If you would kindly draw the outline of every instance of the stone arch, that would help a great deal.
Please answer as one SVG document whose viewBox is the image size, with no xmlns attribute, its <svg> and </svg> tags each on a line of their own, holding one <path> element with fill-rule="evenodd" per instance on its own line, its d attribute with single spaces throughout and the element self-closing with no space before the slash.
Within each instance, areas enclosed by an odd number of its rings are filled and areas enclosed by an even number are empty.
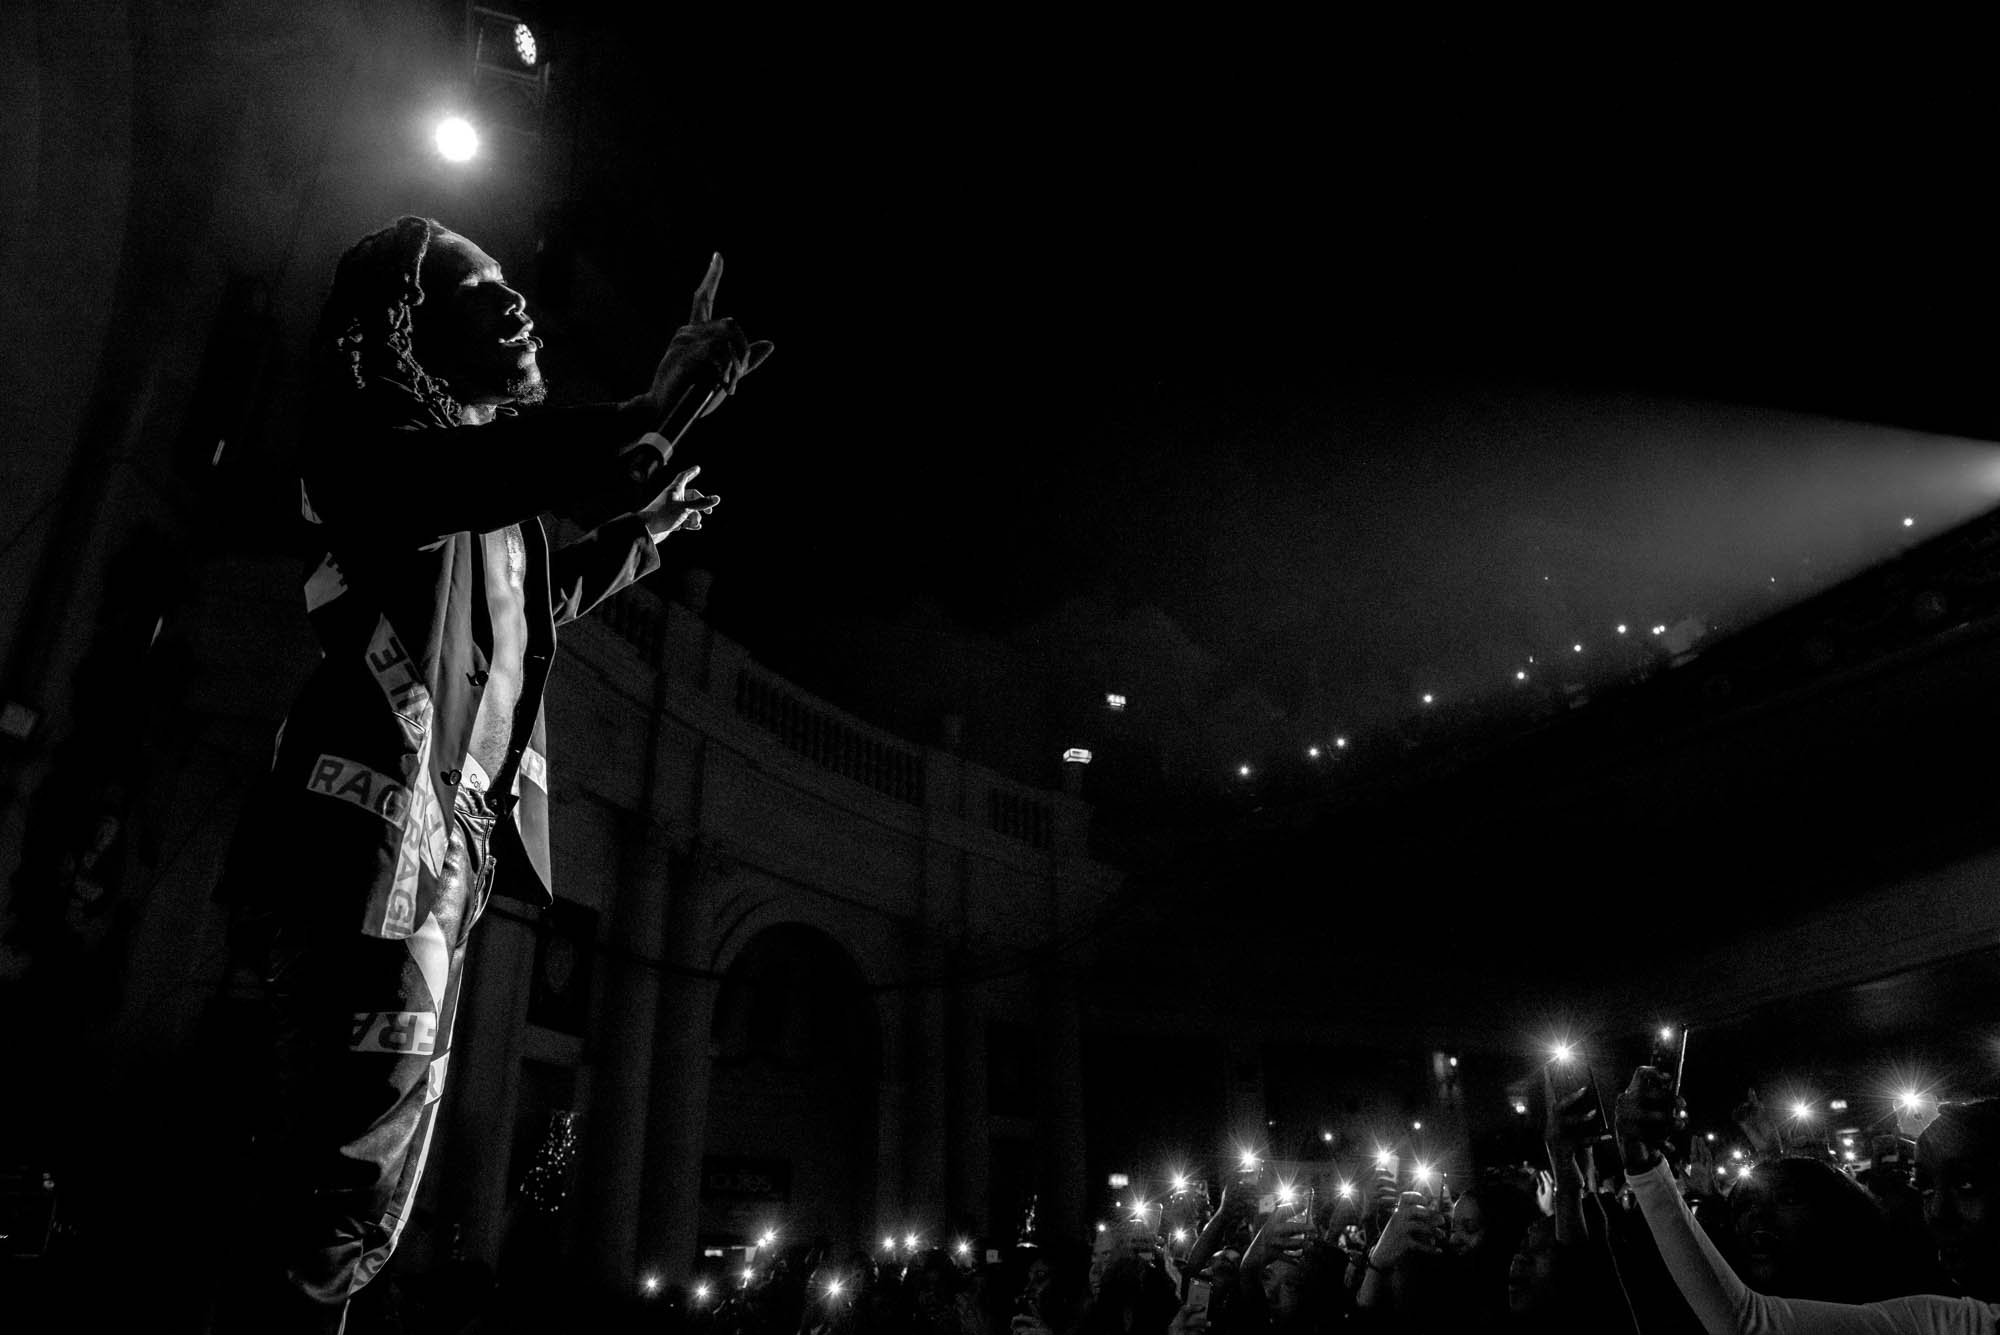
<svg viewBox="0 0 2000 1335">
<path fill-rule="evenodd" d="M 820 926 L 796 921 L 767 921 L 753 931 L 737 932 L 718 954 L 720 979 L 711 1022 L 712 1063 L 700 1232 L 703 1246 L 736 1246 L 775 1226 L 789 1243 L 821 1238 L 843 1249 L 872 1231 L 876 1192 L 879 1075 L 884 1059 L 884 1034 L 874 993 L 852 953 Z"/>
</svg>

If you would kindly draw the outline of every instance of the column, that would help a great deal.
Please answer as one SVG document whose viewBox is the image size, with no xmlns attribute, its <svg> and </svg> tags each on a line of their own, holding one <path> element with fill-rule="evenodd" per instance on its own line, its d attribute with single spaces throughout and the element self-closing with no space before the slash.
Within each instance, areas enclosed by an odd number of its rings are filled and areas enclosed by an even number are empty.
<svg viewBox="0 0 2000 1335">
<path fill-rule="evenodd" d="M 1070 1241 L 1084 1240 L 1087 1183 L 1083 1083 L 1082 987 L 1075 966 L 1058 964 L 1042 976 L 1041 1027 L 1045 1038 L 1041 1085 L 1038 1094 L 1038 1140 L 1042 1148 L 1038 1228 L 1047 1239 Z"/>
<path fill-rule="evenodd" d="M 947 1226 L 948 1102 L 946 1059 L 948 1031 L 945 989 L 942 983 L 946 964 L 943 950 L 923 947 L 913 953 L 915 974 L 938 983 L 910 990 L 906 1015 L 910 1063 L 905 1122 L 905 1203 L 911 1227 L 930 1239 Z"/>
<path fill-rule="evenodd" d="M 708 969 L 713 933 L 711 903 L 716 872 L 698 843 L 675 859 L 658 952 L 664 966 L 660 975 L 642 1168 L 636 1159 L 631 1170 L 642 1176 L 637 1215 L 637 1263 L 648 1273 L 659 1273 L 668 1284 L 688 1281 L 697 1259 L 702 1164 L 705 1151 L 711 1070 L 710 1035 L 719 982 L 700 975 Z"/>
<path fill-rule="evenodd" d="M 948 1205 L 953 1223 L 963 1221 L 982 1233 L 989 1225 L 990 1131 L 988 1113 L 985 989 L 982 985 L 960 983 L 952 988 L 948 998 L 948 1047 L 946 1052 L 950 1117 L 948 1151 Z"/>
<path fill-rule="evenodd" d="M 666 932 L 670 832 L 657 821 L 631 815 L 621 846 L 627 851 L 612 917 L 605 999 L 591 1044 L 597 1055 L 590 1106 L 583 1127 L 583 1161 L 579 1184 L 579 1244 L 602 1290 L 613 1293 L 630 1292 L 637 1271 L 640 1207 L 661 975 L 657 952 Z"/>
</svg>

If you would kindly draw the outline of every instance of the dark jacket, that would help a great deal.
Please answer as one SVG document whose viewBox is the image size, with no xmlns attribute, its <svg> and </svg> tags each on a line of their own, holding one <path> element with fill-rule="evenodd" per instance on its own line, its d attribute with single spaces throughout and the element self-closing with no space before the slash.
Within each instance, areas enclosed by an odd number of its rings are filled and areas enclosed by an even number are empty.
<svg viewBox="0 0 2000 1335">
<path fill-rule="evenodd" d="M 552 554 L 538 516 L 620 487 L 618 458 L 652 423 L 621 406 L 548 410 L 476 426 L 439 428 L 389 388 L 356 411 L 312 430 L 302 462 L 302 508 L 327 548 L 306 577 L 304 597 L 323 656 L 280 732 L 272 771 L 247 810 L 220 894 L 228 899 L 392 939 L 411 935 L 430 911 L 450 816 L 493 648 L 480 535 L 518 526 L 527 552 L 527 651 L 507 758 L 491 789 L 510 817 L 496 827 L 497 891 L 546 905 L 552 897 L 547 828 L 548 754 L 541 704 L 556 645 L 555 629 L 659 566 L 654 543 L 637 517 L 614 519 Z"/>
</svg>

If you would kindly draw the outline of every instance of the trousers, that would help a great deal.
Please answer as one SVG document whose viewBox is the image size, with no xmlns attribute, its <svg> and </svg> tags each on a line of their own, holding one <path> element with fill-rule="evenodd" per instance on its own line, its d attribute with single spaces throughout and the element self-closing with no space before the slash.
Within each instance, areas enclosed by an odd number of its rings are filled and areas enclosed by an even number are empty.
<svg viewBox="0 0 2000 1335">
<path fill-rule="evenodd" d="M 275 894 L 237 908 L 231 939 L 258 972 L 268 1027 L 267 1108 L 257 1140 L 259 1214 L 246 1261 L 218 1307 L 216 1331 L 341 1332 L 349 1299 L 380 1272 L 399 1242 L 420 1185 L 449 1065 L 451 1037 L 471 930 L 485 909 L 493 878 L 492 837 L 498 810 L 468 784 L 455 798 L 435 909 L 410 937 L 395 941 L 337 928 Z"/>
</svg>

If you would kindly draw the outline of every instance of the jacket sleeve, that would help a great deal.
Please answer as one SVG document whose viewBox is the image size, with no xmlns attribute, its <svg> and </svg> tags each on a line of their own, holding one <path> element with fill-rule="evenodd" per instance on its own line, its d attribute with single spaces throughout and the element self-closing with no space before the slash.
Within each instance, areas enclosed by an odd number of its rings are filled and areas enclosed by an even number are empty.
<svg viewBox="0 0 2000 1335">
<path fill-rule="evenodd" d="M 653 425 L 648 412 L 633 404 L 605 404 L 539 411 L 500 418 L 485 426 L 441 427 L 425 423 L 370 425 L 347 417 L 311 429 L 300 466 L 311 519 L 369 534 L 380 542 L 421 544 L 458 532 L 489 532 L 526 520 L 617 482 L 619 455 Z"/>
<path fill-rule="evenodd" d="M 1988 1335 L 1996 1330 L 1994 1309 L 1974 1299 L 1924 1295 L 1859 1305 L 1774 1297 L 1750 1290 L 1734 1272 L 1690 1214 L 1664 1160 L 1645 1172 L 1627 1175 L 1670 1274 L 1709 1335 L 1971 1335 Z"/>
<path fill-rule="evenodd" d="M 606 524 L 555 550 L 550 557 L 550 595 L 552 615 L 559 626 L 582 616 L 615 593 L 658 568 L 661 563 L 655 543 L 639 516 L 627 516 Z"/>
</svg>

